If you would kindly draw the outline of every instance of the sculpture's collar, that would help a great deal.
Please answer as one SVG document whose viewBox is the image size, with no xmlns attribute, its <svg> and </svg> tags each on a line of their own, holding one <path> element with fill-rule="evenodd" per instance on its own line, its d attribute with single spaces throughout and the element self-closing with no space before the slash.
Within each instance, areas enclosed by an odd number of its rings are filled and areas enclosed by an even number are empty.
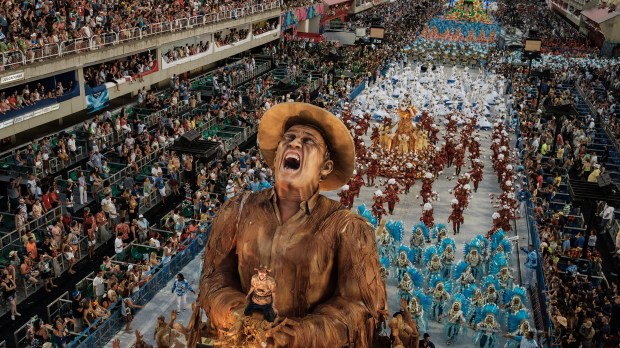
<svg viewBox="0 0 620 348">
<path fill-rule="evenodd" d="M 305 201 L 303 201 L 299 204 L 300 209 L 295 215 L 300 214 L 298 213 L 303 212 L 306 214 L 311 214 L 314 209 L 317 205 L 320 196 L 320 192 L 318 189 L 311 198 Z M 274 188 L 271 188 L 270 198 L 272 203 L 273 208 L 275 212 L 279 222 L 281 223 L 281 218 L 277 202 L 278 202 L 278 198 Z"/>
</svg>

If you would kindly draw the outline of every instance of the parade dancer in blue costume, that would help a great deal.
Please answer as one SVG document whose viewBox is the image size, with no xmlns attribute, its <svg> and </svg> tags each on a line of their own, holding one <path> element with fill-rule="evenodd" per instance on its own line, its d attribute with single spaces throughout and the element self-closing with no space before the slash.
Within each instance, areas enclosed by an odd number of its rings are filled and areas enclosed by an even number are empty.
<svg viewBox="0 0 620 348">
<path fill-rule="evenodd" d="M 442 276 L 447 279 L 451 278 L 452 269 L 455 259 L 455 254 L 456 248 L 454 240 L 451 238 L 445 238 L 442 242 L 439 252 L 441 253 L 440 260 L 443 267 L 442 272 Z"/>
<path fill-rule="evenodd" d="M 494 304 L 488 304 L 483 307 L 482 313 L 485 319 L 476 325 L 476 329 L 478 332 L 475 337 L 474 342 L 477 343 L 480 348 L 497 348 L 499 345 L 499 337 L 498 333 L 500 330 L 500 326 L 496 319 L 500 309 Z"/>
<path fill-rule="evenodd" d="M 457 288 L 456 287 L 456 292 L 460 293 L 470 285 L 475 283 L 476 279 L 474 278 L 470 268 L 468 264 L 464 261 L 460 260 L 457 264 L 454 271 L 453 278 L 455 279 Z"/>
<path fill-rule="evenodd" d="M 473 284 L 463 291 L 464 296 L 470 300 L 469 310 L 467 314 L 467 323 L 471 328 L 475 328 L 475 324 L 481 320 L 482 314 L 482 310 L 485 304 L 485 299 L 480 288 Z"/>
<path fill-rule="evenodd" d="M 388 257 L 386 257 L 382 256 L 381 258 L 380 256 L 380 276 L 384 284 L 387 280 L 390 274 L 390 261 Z"/>
<path fill-rule="evenodd" d="M 461 294 L 457 294 L 454 298 L 450 309 L 447 314 L 447 321 L 444 329 L 447 337 L 446 345 L 450 345 L 457 341 L 458 337 L 465 334 L 465 325 L 466 321 L 465 314 L 468 309 L 468 300 Z"/>
<path fill-rule="evenodd" d="M 444 312 L 450 297 L 449 293 L 451 286 L 450 282 L 445 281 L 441 276 L 431 279 L 430 286 L 432 298 L 431 318 L 435 320 L 439 323 L 441 323 Z"/>
<path fill-rule="evenodd" d="M 469 265 L 471 269 L 473 275 L 476 280 L 482 279 L 482 275 L 483 258 L 480 252 L 481 248 L 481 242 L 475 238 L 471 243 L 465 245 L 465 260 Z"/>
<path fill-rule="evenodd" d="M 531 332 L 531 326 L 529 320 L 529 315 L 526 310 L 521 310 L 510 320 L 508 325 L 510 334 L 503 335 L 508 339 L 504 347 L 505 348 L 519 348 L 521 344 L 522 339 L 526 337 L 527 334 Z"/>
<path fill-rule="evenodd" d="M 413 251 L 409 248 L 401 244 L 398 251 L 398 257 L 395 263 L 397 270 L 396 278 L 399 283 L 407 271 L 407 270 L 413 266 L 412 262 L 410 260 L 414 258 Z"/>
<path fill-rule="evenodd" d="M 391 254 L 390 250 L 394 244 L 394 239 L 386 228 L 383 228 L 378 237 L 377 242 L 378 249 L 380 258 L 386 257 L 385 258 L 391 259 Z"/>
<path fill-rule="evenodd" d="M 430 246 L 425 249 L 425 259 L 424 257 L 426 268 L 426 277 L 427 283 L 433 278 L 441 275 L 443 268 L 443 266 L 441 262 L 435 246 Z"/>
<path fill-rule="evenodd" d="M 490 275 L 484 278 L 483 284 L 485 304 L 499 304 L 502 302 L 499 296 L 498 287 L 499 289 L 499 283 L 496 278 Z"/>
<path fill-rule="evenodd" d="M 506 291 L 512 288 L 513 284 L 513 277 L 510 273 L 510 270 L 505 255 L 502 253 L 496 253 L 491 261 L 489 265 L 489 274 L 495 276 L 499 284 L 499 295 L 503 302 L 507 302 L 508 299 L 504 297 Z"/>
<path fill-rule="evenodd" d="M 423 284 L 423 280 L 422 276 L 416 268 L 412 267 L 407 270 L 402 279 L 399 283 L 397 287 L 398 288 L 399 298 L 405 298 L 409 302 L 412 298 L 415 286 L 416 287 L 420 288 Z"/>
<path fill-rule="evenodd" d="M 411 300 L 408 304 L 408 309 L 412 316 L 412 319 L 416 321 L 418 327 L 418 331 L 421 333 L 427 331 L 428 326 L 428 322 L 425 313 L 430 311 L 432 299 L 428 296 L 420 289 L 419 289 L 414 292 L 414 295 Z"/>
<path fill-rule="evenodd" d="M 526 291 L 524 287 L 516 286 L 507 293 L 507 298 L 509 295 L 510 299 L 504 306 L 505 311 L 503 311 L 504 317 L 503 323 L 508 324 L 516 319 L 512 318 L 517 315 L 520 311 L 526 309 L 525 305 Z"/>
<path fill-rule="evenodd" d="M 501 229 L 500 229 L 494 233 L 492 237 L 491 246 L 491 250 L 490 261 L 498 254 L 504 254 L 509 266 L 510 262 L 512 253 L 512 245 L 510 241 L 505 238 L 505 232 Z"/>
<path fill-rule="evenodd" d="M 437 239 L 437 243 L 436 243 L 439 247 L 442 243 L 443 239 L 447 237 L 448 232 L 446 227 L 442 224 L 437 224 L 432 230 L 431 237 Z"/>
<path fill-rule="evenodd" d="M 414 226 L 412 231 L 413 235 L 410 241 L 410 246 L 412 250 L 413 250 L 415 254 L 415 258 L 414 263 L 419 264 L 423 257 L 423 249 L 425 245 L 425 240 L 427 240 L 429 235 L 428 229 L 424 223 L 420 222 Z"/>
</svg>

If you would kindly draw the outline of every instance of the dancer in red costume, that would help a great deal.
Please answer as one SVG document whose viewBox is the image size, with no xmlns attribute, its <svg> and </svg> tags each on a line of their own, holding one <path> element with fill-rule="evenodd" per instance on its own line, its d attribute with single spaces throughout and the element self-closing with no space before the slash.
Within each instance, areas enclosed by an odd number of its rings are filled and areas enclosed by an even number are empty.
<svg viewBox="0 0 620 348">
<path fill-rule="evenodd" d="M 474 192 L 477 192 L 478 187 L 483 178 L 483 171 L 484 165 L 481 161 L 481 160 L 477 158 L 473 160 L 472 167 L 471 171 L 469 172 L 473 183 L 474 188 Z"/>
<path fill-rule="evenodd" d="M 375 126 L 372 127 L 372 132 L 370 138 L 372 142 L 372 146 L 373 148 L 377 148 L 380 144 L 380 137 L 379 128 Z"/>
<path fill-rule="evenodd" d="M 425 203 L 423 207 L 423 213 L 421 217 L 420 216 L 420 221 L 421 221 L 430 229 L 435 226 L 434 225 L 434 215 L 433 208 L 431 203 Z"/>
<path fill-rule="evenodd" d="M 379 167 L 379 163 L 377 159 L 377 155 L 373 153 L 371 157 L 370 163 L 368 164 L 368 168 L 366 172 L 367 180 L 367 186 L 374 186 L 374 181 L 377 175 L 378 175 Z"/>
<path fill-rule="evenodd" d="M 412 163 L 408 162 L 405 166 L 404 176 L 403 183 L 405 188 L 404 191 L 405 194 L 408 194 L 411 186 L 415 185 L 415 176 L 414 167 Z"/>
<path fill-rule="evenodd" d="M 354 170 L 353 172 L 353 176 L 349 181 L 348 185 L 349 183 L 350 190 L 354 195 L 355 197 L 359 197 L 359 195 L 361 188 L 364 184 L 364 180 L 362 175 L 356 170 Z"/>
<path fill-rule="evenodd" d="M 372 206 L 372 210 L 373 216 L 375 216 L 377 220 L 377 223 L 380 223 L 383 216 L 386 213 L 384 207 L 384 200 L 383 193 L 381 190 L 377 190 L 373 196 L 373 200 L 374 202 Z"/>
<path fill-rule="evenodd" d="M 400 202 L 400 200 L 398 196 L 398 186 L 395 179 L 389 179 L 384 193 L 385 201 L 387 202 L 388 206 L 388 211 L 390 215 L 393 215 L 395 204 Z"/>
<path fill-rule="evenodd" d="M 420 192 L 420 196 L 422 197 L 424 203 L 430 203 L 432 196 L 432 186 L 434 179 L 433 174 L 429 172 L 425 172 L 423 180 L 422 178 L 422 184 Z"/>
<path fill-rule="evenodd" d="M 436 148 L 436 150 L 430 159 L 431 163 L 431 169 L 433 174 L 435 178 L 437 178 L 443 170 L 446 163 L 445 162 L 445 156 L 442 154 L 440 149 Z"/>
<path fill-rule="evenodd" d="M 455 172 L 457 176 L 460 175 L 462 167 L 465 163 L 465 149 L 461 144 L 457 144 L 455 148 L 454 163 L 455 168 Z"/>
<path fill-rule="evenodd" d="M 442 154 L 445 156 L 446 160 L 446 167 L 451 167 L 453 162 L 456 150 L 455 145 L 455 144 L 452 139 L 453 139 L 454 133 L 452 133 L 452 135 L 447 136 L 445 139 L 445 143 L 442 148 Z"/>
<path fill-rule="evenodd" d="M 452 211 L 448 219 L 448 222 L 452 222 L 453 230 L 453 234 L 459 234 L 461 225 L 464 221 L 463 214 L 463 210 L 461 206 L 460 207 L 459 202 L 456 198 L 452 200 Z"/>
<path fill-rule="evenodd" d="M 350 209 L 353 205 L 354 196 L 350 189 L 349 185 L 344 185 L 341 190 L 338 194 L 339 197 L 340 195 L 340 203 L 348 209 Z"/>
</svg>

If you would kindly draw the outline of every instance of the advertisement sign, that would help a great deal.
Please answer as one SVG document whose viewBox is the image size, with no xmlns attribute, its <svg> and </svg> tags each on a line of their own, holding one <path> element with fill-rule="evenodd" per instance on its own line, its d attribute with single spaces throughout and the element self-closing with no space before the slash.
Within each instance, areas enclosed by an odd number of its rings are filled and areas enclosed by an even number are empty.
<svg viewBox="0 0 620 348">
<path fill-rule="evenodd" d="M 103 89 L 103 90 L 96 92 L 86 96 L 86 109 L 87 113 L 92 113 L 100 110 L 108 106 L 109 100 L 109 95 L 107 89 Z"/>
<path fill-rule="evenodd" d="M 13 82 L 17 81 L 22 80 L 25 78 L 24 72 L 18 72 L 10 75 L 4 76 L 0 79 L 0 84 L 10 83 Z"/>
</svg>

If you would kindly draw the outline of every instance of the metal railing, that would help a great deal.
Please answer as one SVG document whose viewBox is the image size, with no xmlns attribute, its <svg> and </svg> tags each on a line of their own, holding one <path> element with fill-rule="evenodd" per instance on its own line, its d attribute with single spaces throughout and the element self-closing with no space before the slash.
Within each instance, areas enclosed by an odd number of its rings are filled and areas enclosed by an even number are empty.
<svg viewBox="0 0 620 348">
<path fill-rule="evenodd" d="M 21 51 L 13 51 L 9 52 L 5 52 L 1 53 L 0 58 L 1 58 L 0 63 L 0 71 L 16 69 L 26 64 L 26 59 L 24 55 Z"/>
<path fill-rule="evenodd" d="M 280 8 L 280 1 L 272 1 L 262 4 L 257 4 L 205 15 L 182 18 L 161 22 L 147 24 L 143 27 L 136 27 L 122 30 L 118 33 L 112 32 L 99 35 L 94 35 L 89 38 L 78 38 L 54 44 L 49 44 L 40 49 L 27 49 L 26 52 L 16 51 L 1 53 L 0 71 L 14 69 L 20 66 L 49 59 L 53 59 L 72 54 L 94 50 L 134 40 L 140 40 L 155 35 L 183 30 L 230 20 Z"/>
<path fill-rule="evenodd" d="M 23 228 L 27 230 L 34 230 L 54 220 L 62 215 L 61 207 L 60 205 L 56 207 L 51 209 L 45 213 L 38 219 L 34 219 L 26 222 Z M 20 239 L 20 235 L 19 230 L 15 229 L 10 232 L 3 235 L 0 239 L 0 249 L 3 249 L 8 246 L 12 244 L 12 242 Z M 4 216 L 14 217 L 14 215 L 9 213 L 3 213 Z"/>
</svg>

